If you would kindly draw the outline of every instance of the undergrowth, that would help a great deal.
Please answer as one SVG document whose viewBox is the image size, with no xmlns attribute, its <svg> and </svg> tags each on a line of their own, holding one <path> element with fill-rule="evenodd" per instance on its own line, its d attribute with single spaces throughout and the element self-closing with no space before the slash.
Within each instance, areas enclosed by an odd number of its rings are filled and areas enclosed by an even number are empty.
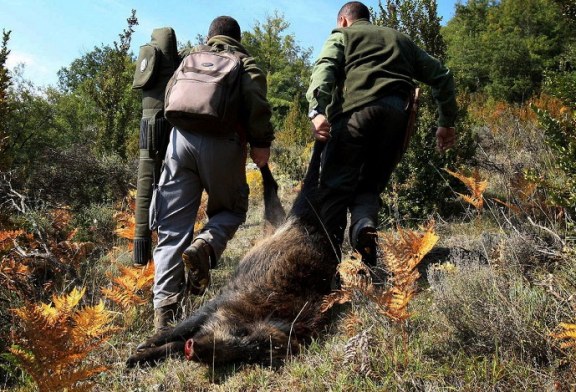
<svg viewBox="0 0 576 392">
<path fill-rule="evenodd" d="M 2 352 L 7 353 L 17 341 L 32 348 L 33 342 L 22 342 L 21 315 L 9 309 L 50 302 L 54 295 L 67 295 L 75 287 L 85 287 L 82 305 L 89 308 L 102 302 L 112 316 L 105 342 L 90 354 L 89 363 L 102 370 L 87 377 L 95 391 L 152 391 L 175 390 L 210 391 L 433 391 L 437 390 L 504 391 L 576 390 L 576 247 L 572 212 L 548 195 L 554 191 L 528 174 L 531 167 L 548 173 L 555 169 L 554 155 L 535 116 L 516 107 L 494 104 L 491 111 L 482 111 L 470 103 L 470 111 L 476 120 L 480 148 L 476 152 L 477 167 L 457 166 L 439 170 L 437 174 L 463 183 L 449 189 L 460 214 L 448 218 L 433 214 L 435 241 L 421 253 L 407 245 L 398 255 L 420 254 L 418 260 L 390 263 L 392 240 L 405 236 L 410 246 L 424 240 L 415 232 L 401 230 L 389 220 L 379 232 L 380 243 L 379 264 L 374 272 L 384 278 L 385 285 L 374 286 L 372 276 L 346 247 L 345 253 L 350 280 L 326 308 L 333 322 L 297 356 L 287 357 L 282 367 L 237 364 L 217 367 L 170 359 L 156 367 L 127 370 L 124 363 L 139 343 L 152 333 L 151 272 L 132 270 L 129 236 L 124 229 L 112 237 L 110 221 L 129 223 L 129 204 L 88 206 L 80 216 L 71 217 L 66 208 L 17 211 L 18 218 L 3 226 L 0 235 L 0 325 Z M 188 315 L 217 293 L 244 254 L 263 237 L 261 186 L 256 172 L 249 174 L 251 193 L 249 216 L 224 253 L 206 294 L 184 302 L 184 315 Z M 33 390 L 37 385 L 15 358 L 4 355 L 0 360 L 0 388 L 18 391 Z M 299 189 L 289 177 L 279 176 L 281 200 L 288 207 Z M 406 267 L 403 278 L 394 277 L 395 265 Z M 392 289 L 400 282 L 405 282 L 404 291 Z M 390 311 L 395 305 L 399 312 L 394 316 Z M 28 230 L 19 230 L 19 222 Z"/>
</svg>

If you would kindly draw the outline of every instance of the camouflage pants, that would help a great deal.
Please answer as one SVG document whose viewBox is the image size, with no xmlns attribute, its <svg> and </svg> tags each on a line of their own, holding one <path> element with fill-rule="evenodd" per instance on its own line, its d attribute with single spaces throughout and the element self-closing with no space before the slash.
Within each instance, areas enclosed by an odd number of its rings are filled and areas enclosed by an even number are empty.
<svg viewBox="0 0 576 392">
<path fill-rule="evenodd" d="M 377 226 L 378 212 L 381 206 L 380 195 L 390 178 L 391 174 L 403 155 L 403 148 L 407 122 L 407 100 L 399 96 L 391 95 L 370 103 L 353 112 L 342 115 L 332 123 L 331 136 L 323 152 L 320 181 L 320 185 L 324 195 L 321 212 L 321 216 L 337 248 L 342 244 L 347 221 L 347 212 L 350 211 L 350 230 L 352 247 L 355 245 L 355 233 L 363 226 Z"/>
<path fill-rule="evenodd" d="M 158 229 L 158 243 L 153 256 L 155 264 L 154 304 L 156 308 L 176 303 L 182 296 L 185 288 L 185 278 L 182 254 L 194 238 L 194 226 L 203 190 L 209 195 L 206 210 L 208 220 L 196 237 L 204 240 L 211 245 L 217 260 L 238 228 L 246 219 L 249 191 L 245 175 L 246 148 L 237 134 L 232 134 L 225 136 L 209 136 L 186 132 L 174 128 L 171 133 L 164 164 L 157 189 L 154 190 L 150 210 L 150 226 Z"/>
</svg>

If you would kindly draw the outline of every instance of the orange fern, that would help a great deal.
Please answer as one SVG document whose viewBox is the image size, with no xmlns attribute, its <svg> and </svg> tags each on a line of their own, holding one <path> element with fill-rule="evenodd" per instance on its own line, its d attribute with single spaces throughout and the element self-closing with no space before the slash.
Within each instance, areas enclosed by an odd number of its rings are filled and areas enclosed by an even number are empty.
<svg viewBox="0 0 576 392">
<path fill-rule="evenodd" d="M 122 308 L 126 310 L 135 306 L 144 304 L 149 301 L 147 294 L 152 286 L 154 278 L 154 263 L 149 263 L 143 268 L 130 267 L 120 266 L 119 269 L 122 275 L 114 277 L 109 273 L 106 274 L 113 282 L 111 288 L 102 288 L 101 290 L 104 296 L 114 302 Z"/>
<path fill-rule="evenodd" d="M 135 230 L 135 213 L 134 215 L 135 208 L 136 190 L 131 190 L 126 197 L 125 200 L 127 207 L 122 207 L 120 211 L 116 212 L 114 216 L 117 223 L 116 227 L 115 232 L 119 237 L 124 238 L 130 240 L 134 240 Z M 134 245 L 130 243 L 129 246 L 130 248 Z"/>
<path fill-rule="evenodd" d="M 564 340 L 559 347 L 566 348 L 576 347 L 576 324 L 564 323 L 559 323 L 559 327 L 563 329 L 563 331 L 556 333 L 550 335 L 555 338 L 560 340 Z"/>
<path fill-rule="evenodd" d="M 416 292 L 416 282 L 420 275 L 417 269 L 418 264 L 422 261 L 423 257 L 432 249 L 438 240 L 438 238 L 433 229 L 433 223 L 430 223 L 424 232 L 420 232 L 398 229 L 398 236 L 391 234 L 387 234 L 382 237 L 385 249 L 384 256 L 384 263 L 387 269 L 390 273 L 390 279 L 392 286 L 385 294 L 383 299 L 387 305 L 386 315 L 394 320 L 406 320 L 410 315 L 407 311 L 408 304 Z"/>
<path fill-rule="evenodd" d="M 406 308 L 416 292 L 416 284 L 419 274 L 417 267 L 425 255 L 431 250 L 438 240 L 432 223 L 421 232 L 398 229 L 398 234 L 387 234 L 381 235 L 381 241 L 384 257 L 384 264 L 390 276 L 389 280 L 390 284 L 387 288 L 377 288 L 372 283 L 368 267 L 361 262 L 358 257 L 347 258 L 340 263 L 339 272 L 342 284 L 342 289 L 334 292 L 325 297 L 321 310 L 325 312 L 336 304 L 346 303 L 352 300 L 354 291 L 359 291 L 367 298 L 378 305 L 379 312 L 395 321 L 405 321 L 410 315 Z"/>
<path fill-rule="evenodd" d="M 477 168 L 474 171 L 472 177 L 468 177 L 460 173 L 452 171 L 448 169 L 443 169 L 449 174 L 463 182 L 466 187 L 467 187 L 471 194 L 467 195 L 457 193 L 463 200 L 467 202 L 473 206 L 478 210 L 482 210 L 484 200 L 483 195 L 488 185 L 488 181 L 482 179 Z"/>
<path fill-rule="evenodd" d="M 104 343 L 118 328 L 112 325 L 112 313 L 106 310 L 102 302 L 95 306 L 78 309 L 78 305 L 86 290 L 73 289 L 70 294 L 62 296 L 53 296 L 53 304 L 38 304 L 30 303 L 13 311 L 18 318 L 20 327 L 16 331 L 16 344 L 10 348 L 11 353 L 16 357 L 20 365 L 34 380 L 41 391 L 70 390 L 88 390 L 92 385 L 89 378 L 108 369 L 104 366 L 83 365 L 89 354 Z"/>
</svg>

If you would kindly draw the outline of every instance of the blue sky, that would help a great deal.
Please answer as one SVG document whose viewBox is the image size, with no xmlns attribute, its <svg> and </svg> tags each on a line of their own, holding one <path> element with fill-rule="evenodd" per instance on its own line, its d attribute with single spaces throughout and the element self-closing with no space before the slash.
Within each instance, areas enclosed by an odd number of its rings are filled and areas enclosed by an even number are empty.
<svg viewBox="0 0 576 392">
<path fill-rule="evenodd" d="M 25 77 L 38 85 L 56 84 L 58 70 L 69 65 L 72 61 L 102 44 L 111 45 L 127 25 L 126 20 L 134 8 L 139 22 L 132 39 L 132 50 L 137 55 L 139 46 L 149 41 L 150 34 L 154 28 L 169 26 L 174 28 L 179 41 L 195 40 L 197 34 L 206 34 L 209 25 L 213 18 L 220 15 L 230 15 L 237 19 L 243 31 L 252 29 L 256 21 L 263 22 L 267 16 L 277 11 L 291 24 L 287 33 L 293 33 L 302 48 L 313 48 L 313 58 L 318 54 L 322 44 L 335 24 L 337 12 L 346 1 L 324 0 L 188 0 L 0 0 L 0 29 L 12 31 L 8 47 L 11 51 L 8 61 L 9 69 L 20 63 L 25 63 Z M 453 16 L 456 0 L 438 0 L 438 8 L 444 24 Z M 376 7 L 379 0 L 364 0 L 365 5 Z"/>
</svg>

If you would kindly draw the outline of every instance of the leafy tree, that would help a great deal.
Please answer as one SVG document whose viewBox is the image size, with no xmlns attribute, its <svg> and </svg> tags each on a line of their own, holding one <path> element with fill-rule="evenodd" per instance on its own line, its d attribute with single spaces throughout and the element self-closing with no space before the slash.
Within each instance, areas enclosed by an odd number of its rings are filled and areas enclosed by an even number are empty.
<svg viewBox="0 0 576 392">
<path fill-rule="evenodd" d="M 96 47 L 93 51 L 76 60 L 67 68 L 63 68 L 58 72 L 59 80 L 59 86 L 62 92 L 76 93 L 81 101 L 87 99 L 94 105 L 97 114 L 96 121 L 96 137 L 97 149 L 103 152 L 115 152 L 122 157 L 126 157 L 132 135 L 137 132 L 140 115 L 138 94 L 131 89 L 132 76 L 134 72 L 134 60 L 129 52 L 130 44 L 134 26 L 138 24 L 134 9 L 132 15 L 127 19 L 128 27 L 119 35 L 120 41 L 114 42 L 113 47 L 107 46 Z"/>
<path fill-rule="evenodd" d="M 467 123 L 466 107 L 461 104 L 457 127 L 459 142 L 455 149 L 444 155 L 436 153 L 434 133 L 437 126 L 436 104 L 427 85 L 419 85 L 422 90 L 417 129 L 410 142 L 410 146 L 392 177 L 388 189 L 384 195 L 385 203 L 391 215 L 395 215 L 396 219 L 407 218 L 422 218 L 435 211 L 446 213 L 452 212 L 451 205 L 445 201 L 452 199 L 452 192 L 439 172 L 439 168 L 446 166 L 452 167 L 469 162 L 474 155 L 475 147 L 470 127 Z M 446 45 L 441 34 L 440 17 L 437 16 L 437 4 L 435 0 L 387 0 L 385 4 L 379 2 L 379 12 L 372 15 L 375 24 L 393 27 L 411 37 L 418 45 L 437 58 L 442 59 L 446 56 Z M 454 188 L 459 186 L 454 180 L 450 180 Z"/>
<path fill-rule="evenodd" d="M 437 15 L 437 4 L 436 0 L 405 1 L 401 0 L 386 0 L 385 5 L 380 0 L 378 6 L 379 13 L 372 12 L 375 25 L 387 26 L 403 32 L 412 38 L 416 44 L 420 46 L 430 54 L 442 60 L 446 52 L 446 45 L 440 31 L 441 27 L 440 23 L 442 18 Z"/>
<path fill-rule="evenodd" d="M 566 19 L 572 23 L 576 22 L 576 3 L 572 0 L 555 0 L 555 3 L 559 5 L 561 7 L 563 14 L 566 18 Z"/>
<path fill-rule="evenodd" d="M 486 91 L 492 97 L 513 102 L 521 102 L 540 91 L 544 72 L 558 67 L 560 58 L 574 35 L 573 30 L 569 29 L 566 19 L 562 17 L 562 10 L 557 2 L 550 0 L 504 0 L 500 1 L 480 0 L 468 0 L 467 4 L 457 4 L 455 16 L 448 24 L 443 31 L 449 47 L 447 64 L 459 75 L 459 85 L 469 92 Z"/>
<path fill-rule="evenodd" d="M 54 131 L 52 126 L 55 110 L 43 96 L 41 91 L 30 82 L 23 77 L 23 66 L 19 66 L 13 72 L 11 79 L 11 85 L 7 92 L 7 100 L 10 107 L 9 113 L 2 123 L 4 128 L 5 136 L 2 150 L 7 169 L 15 167 L 29 167 L 31 163 L 35 163 L 38 156 L 44 149 L 58 146 L 61 140 L 61 135 Z"/>
<path fill-rule="evenodd" d="M 469 0 L 466 5 L 456 4 L 455 16 L 442 31 L 447 43 L 447 64 L 454 73 L 459 87 L 462 91 L 475 92 L 488 85 L 490 69 L 490 57 L 486 52 L 488 46 L 484 41 L 486 36 L 488 13 L 494 2 L 493 0 Z"/>
<path fill-rule="evenodd" d="M 8 43 L 11 31 L 3 31 L 2 43 L 0 47 L 0 151 L 2 158 L 0 158 L 0 169 L 1 171 L 6 164 L 5 159 L 6 159 L 5 148 L 7 137 L 6 123 L 10 109 L 8 98 L 8 89 L 11 83 L 9 73 L 6 64 L 7 58 L 10 52 L 8 48 Z"/>
<path fill-rule="evenodd" d="M 535 109 L 546 136 L 546 142 L 554 152 L 555 159 L 554 164 L 554 170 L 549 173 L 533 173 L 540 181 L 548 191 L 551 197 L 557 204 L 566 208 L 574 217 L 576 213 L 576 70 L 572 64 L 576 64 L 576 45 L 573 39 L 563 55 L 562 62 L 558 70 L 544 72 L 543 93 L 558 98 L 562 105 L 559 110 Z M 576 4 L 569 2 L 556 1 L 563 6 L 565 21 L 574 25 L 576 21 Z"/>
<path fill-rule="evenodd" d="M 295 35 L 285 33 L 290 25 L 281 14 L 276 13 L 272 16 L 268 16 L 263 24 L 257 22 L 252 31 L 243 33 L 242 40 L 243 44 L 267 76 L 268 86 L 268 98 L 274 110 L 273 122 L 278 129 L 282 124 L 282 120 L 287 114 L 296 96 L 300 110 L 305 111 L 307 106 L 303 93 L 308 87 L 311 69 L 310 62 L 311 48 L 303 49 L 297 45 Z"/>
</svg>

